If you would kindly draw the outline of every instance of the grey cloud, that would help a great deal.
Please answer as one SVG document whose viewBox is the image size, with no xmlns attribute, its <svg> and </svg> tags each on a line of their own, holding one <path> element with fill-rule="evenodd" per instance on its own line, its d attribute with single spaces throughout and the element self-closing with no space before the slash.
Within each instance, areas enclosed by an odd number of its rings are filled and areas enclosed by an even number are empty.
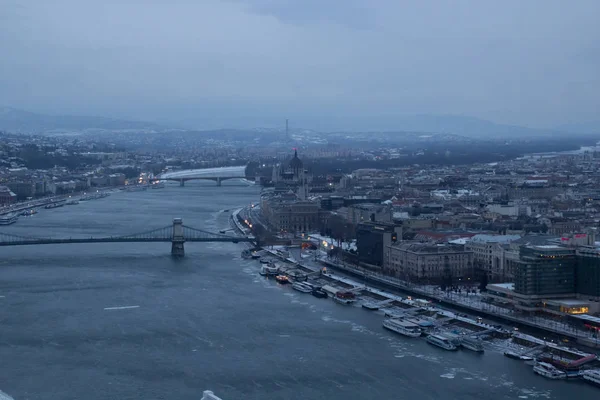
<svg viewBox="0 0 600 400">
<path fill-rule="evenodd" d="M 225 127 L 233 120 L 254 125 L 268 124 L 288 116 L 310 128 L 329 118 L 386 116 L 392 128 L 394 115 L 419 114 L 460 114 L 488 118 L 498 122 L 542 126 L 595 119 L 600 108 L 600 59 L 598 55 L 600 2 L 593 0 L 570 2 L 550 0 L 506 1 L 294 0 L 103 0 L 24 0 L 17 2 L 0 1 L 0 52 L 6 56 L 0 64 L 0 104 L 45 112 L 94 114 L 168 121 L 182 121 L 202 127 L 207 121 Z"/>
<path fill-rule="evenodd" d="M 305 0 L 301 1 L 295 0 L 231 0 L 246 6 L 249 11 L 274 17 L 285 23 L 307 25 L 307 24 L 328 22 L 334 23 L 353 28 L 366 28 L 373 27 L 374 22 L 374 8 L 377 7 L 377 2 L 368 2 L 361 0 Z"/>
</svg>

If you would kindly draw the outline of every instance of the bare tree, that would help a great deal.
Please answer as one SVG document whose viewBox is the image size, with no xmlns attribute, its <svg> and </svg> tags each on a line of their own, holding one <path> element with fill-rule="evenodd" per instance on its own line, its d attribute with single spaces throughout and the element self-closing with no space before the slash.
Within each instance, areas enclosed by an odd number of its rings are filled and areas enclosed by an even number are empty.
<svg viewBox="0 0 600 400">
<path fill-rule="evenodd" d="M 334 214 L 328 219 L 327 226 L 327 234 L 337 241 L 339 246 L 341 242 L 348 241 L 353 239 L 355 235 L 355 230 L 354 226 L 340 215 Z"/>
</svg>

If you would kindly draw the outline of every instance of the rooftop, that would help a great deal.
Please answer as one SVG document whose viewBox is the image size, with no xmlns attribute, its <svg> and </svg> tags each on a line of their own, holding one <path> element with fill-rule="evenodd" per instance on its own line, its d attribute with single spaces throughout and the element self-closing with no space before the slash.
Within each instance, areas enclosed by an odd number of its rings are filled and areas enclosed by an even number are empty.
<svg viewBox="0 0 600 400">
<path fill-rule="evenodd" d="M 575 318 L 590 322 L 597 323 L 595 324 L 600 324 L 600 317 L 596 317 L 588 314 L 582 314 L 580 315 L 570 315 L 571 318 Z"/>
<path fill-rule="evenodd" d="M 465 253 L 462 246 L 458 246 L 446 244 L 435 244 L 419 242 L 408 242 L 398 242 L 392 245 L 394 247 L 406 251 L 416 253 Z"/>
<path fill-rule="evenodd" d="M 514 291 L 514 283 L 497 283 L 493 284 L 488 284 L 487 287 L 488 289 L 499 288 L 501 289 Z"/>
<path fill-rule="evenodd" d="M 520 239 L 522 235 L 497 235 L 479 234 L 474 236 L 470 240 L 470 242 L 481 243 L 509 243 L 516 240 Z"/>
<path fill-rule="evenodd" d="M 549 241 L 560 239 L 560 236 L 552 235 L 526 235 L 512 242 L 521 245 L 547 245 Z"/>
<path fill-rule="evenodd" d="M 589 306 L 589 302 L 584 301 L 576 299 L 562 299 L 558 300 L 549 300 L 545 302 L 548 304 L 557 306 L 578 307 Z"/>
</svg>

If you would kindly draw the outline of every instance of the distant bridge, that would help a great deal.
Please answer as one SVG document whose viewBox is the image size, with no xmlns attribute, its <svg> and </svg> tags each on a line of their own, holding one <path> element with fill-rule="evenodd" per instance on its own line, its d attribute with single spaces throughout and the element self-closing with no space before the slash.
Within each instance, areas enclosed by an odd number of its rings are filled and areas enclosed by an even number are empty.
<svg viewBox="0 0 600 400">
<path fill-rule="evenodd" d="M 148 242 L 172 242 L 171 254 L 175 257 L 183 257 L 185 253 L 184 248 L 184 242 L 230 242 L 234 243 L 243 242 L 249 242 L 254 243 L 258 241 L 252 237 L 240 237 L 210 232 L 203 230 L 190 227 L 183 225 L 182 218 L 175 218 L 172 225 L 144 232 L 121 236 L 78 238 L 46 238 L 32 237 L 0 233 L 0 246 L 15 246 L 32 245 L 55 244 L 98 243 Z"/>
<path fill-rule="evenodd" d="M 183 170 L 163 173 L 157 176 L 156 179 L 161 180 L 171 180 L 180 182 L 180 186 L 184 186 L 185 181 L 192 180 L 211 180 L 216 181 L 217 186 L 221 186 L 221 181 L 229 179 L 237 179 L 246 177 L 246 166 L 235 166 L 233 167 L 207 168 L 203 169 Z"/>
</svg>

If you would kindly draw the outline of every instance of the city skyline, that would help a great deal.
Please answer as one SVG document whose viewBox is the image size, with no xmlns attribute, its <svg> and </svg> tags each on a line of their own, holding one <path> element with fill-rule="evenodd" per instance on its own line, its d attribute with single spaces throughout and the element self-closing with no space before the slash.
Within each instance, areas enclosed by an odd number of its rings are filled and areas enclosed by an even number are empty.
<svg viewBox="0 0 600 400">
<path fill-rule="evenodd" d="M 527 0 L 0 0 L 0 289 L 0 385 L 0 400 L 40 398 L 101 400 L 116 398 L 359 400 L 377 398 L 462 399 L 475 397 L 597 400 L 600 381 L 600 79 L 600 0 Z"/>
</svg>

